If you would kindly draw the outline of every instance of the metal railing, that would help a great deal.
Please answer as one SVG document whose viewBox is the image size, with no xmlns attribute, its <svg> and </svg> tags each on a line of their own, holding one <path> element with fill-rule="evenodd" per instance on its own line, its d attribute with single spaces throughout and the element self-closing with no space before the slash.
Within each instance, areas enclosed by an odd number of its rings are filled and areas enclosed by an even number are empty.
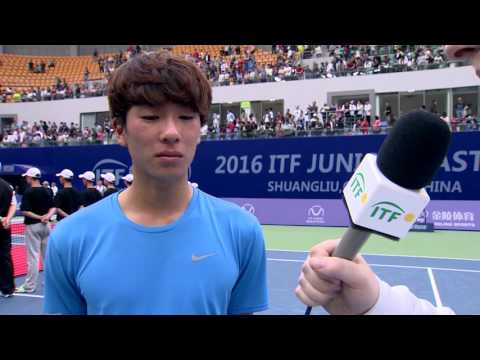
<svg viewBox="0 0 480 360">
<path fill-rule="evenodd" d="M 244 131 L 222 132 L 210 132 L 206 135 L 201 136 L 202 141 L 233 140 L 242 140 L 268 138 L 314 137 L 347 136 L 362 136 L 388 134 L 391 128 L 390 126 L 377 128 L 371 126 L 366 129 L 358 127 L 330 128 L 314 128 L 306 130 L 302 129 L 283 129 L 279 130 L 275 129 L 251 130 Z M 66 142 L 59 142 L 51 140 L 43 140 L 35 142 L 19 144 L 17 143 L 0 143 L 0 148 L 19 148 L 46 147 L 80 146 L 97 145 L 105 145 L 118 144 L 118 140 L 115 137 L 102 140 L 70 140 Z M 480 117 L 476 124 L 472 123 L 453 123 L 450 125 L 452 132 L 476 132 L 480 133 Z"/>
<path fill-rule="evenodd" d="M 227 132 L 216 133 L 214 132 L 208 134 L 201 137 L 203 141 L 220 140 L 235 140 L 261 138 L 283 138 L 296 137 L 349 136 L 362 136 L 388 134 L 388 133 L 392 127 L 382 127 L 378 128 L 372 127 L 368 127 L 367 129 L 357 128 L 337 128 L 333 129 L 327 128 L 317 128 L 306 130 L 282 130 L 278 131 L 273 129 L 260 130 Z M 480 132 L 479 126 L 464 124 L 454 125 L 452 132 Z"/>
</svg>

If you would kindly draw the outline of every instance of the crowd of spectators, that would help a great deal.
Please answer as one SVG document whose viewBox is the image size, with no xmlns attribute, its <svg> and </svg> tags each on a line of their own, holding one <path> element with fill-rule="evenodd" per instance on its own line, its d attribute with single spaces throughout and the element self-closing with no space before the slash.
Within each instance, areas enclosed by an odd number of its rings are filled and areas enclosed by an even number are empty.
<svg viewBox="0 0 480 360">
<path fill-rule="evenodd" d="M 62 145 L 91 144 L 106 144 L 114 141 L 114 132 L 110 123 L 93 127 L 86 127 L 82 130 L 76 123 L 71 123 L 69 127 L 64 121 L 58 125 L 55 123 L 43 121 L 39 121 L 30 126 L 25 122 L 20 125 L 16 125 L 4 131 L 0 134 L 1 146 L 6 147 L 19 147 L 40 146 L 51 145 L 49 146 Z"/>
<path fill-rule="evenodd" d="M 128 61 L 132 57 L 143 52 L 143 51 L 140 45 L 135 45 L 137 46 L 130 45 L 125 51 L 121 51 L 117 54 L 111 55 L 99 55 L 97 50 L 95 49 L 93 53 L 93 57 L 99 68 L 99 71 L 104 74 L 106 79 L 109 79 L 114 70 L 124 63 Z M 85 69 L 84 74 L 84 79 L 88 79 L 89 74 L 88 69 Z"/>
<path fill-rule="evenodd" d="M 301 57 L 298 52 L 288 51 L 275 51 L 276 59 L 273 63 L 264 65 L 257 63 L 257 48 L 253 45 L 242 48 L 238 45 L 227 45 L 220 52 L 220 56 L 213 56 L 207 52 L 194 50 L 192 54 L 185 55 L 185 58 L 195 63 L 206 75 L 211 82 L 213 86 L 223 86 L 253 83 L 303 79 L 304 69 L 301 63 Z"/>
<path fill-rule="evenodd" d="M 272 108 L 267 109 L 261 118 L 257 118 L 255 114 L 242 111 L 238 117 L 232 111 L 227 112 L 225 122 L 220 119 L 220 114 L 213 114 L 211 122 L 202 128 L 202 138 L 207 139 L 229 139 L 247 137 L 272 137 L 295 136 L 342 135 L 361 135 L 385 133 L 397 122 L 390 103 L 386 102 L 380 116 L 373 116 L 372 107 L 369 101 L 351 100 L 335 106 L 325 104 L 320 107 L 314 102 L 305 109 L 296 106 L 292 113 L 288 108 L 285 113 L 274 112 Z M 458 111 L 451 120 L 446 113 L 438 113 L 435 100 L 429 110 L 424 104 L 418 110 L 434 112 L 447 123 L 453 132 L 459 131 L 480 130 L 480 119 L 473 115 L 470 107 L 465 104 L 461 111 L 458 104 Z"/>
<path fill-rule="evenodd" d="M 32 102 L 56 100 L 71 99 L 91 97 L 101 96 L 105 96 L 107 91 L 107 84 L 104 82 L 94 82 L 68 85 L 65 80 L 57 79 L 57 84 L 50 87 L 31 87 L 25 90 L 21 90 L 9 87 L 4 88 L 0 93 L 0 103 L 13 102 Z"/>
<path fill-rule="evenodd" d="M 311 67 L 305 67 L 305 78 L 330 78 L 342 76 L 351 76 L 368 75 L 380 73 L 420 70 L 438 68 L 447 65 L 447 60 L 442 47 L 435 47 L 427 45 L 396 45 L 392 47 L 381 47 L 377 45 L 332 45 L 328 46 L 307 46 L 306 50 L 302 50 L 302 58 L 321 59 L 320 65 L 315 61 Z"/>
<path fill-rule="evenodd" d="M 184 57 L 198 65 L 214 86 L 223 86 L 264 82 L 273 82 L 319 78 L 331 78 L 343 76 L 356 76 L 390 72 L 407 71 L 435 68 L 448 65 L 443 48 L 426 45 L 396 45 L 385 50 L 386 46 L 370 45 L 272 45 L 272 52 L 276 57 L 272 64 L 258 64 L 256 58 L 258 50 L 253 44 L 242 49 L 239 45 L 226 45 L 220 52 L 219 56 L 214 56 L 210 53 L 196 50 Z M 18 102 L 51 100 L 97 96 L 104 96 L 106 92 L 106 82 L 116 68 L 134 56 L 143 52 L 142 47 L 136 44 L 117 54 L 99 55 L 97 50 L 93 52 L 93 57 L 105 79 L 96 84 L 92 84 L 88 67 L 84 71 L 84 83 L 70 85 L 58 78 L 56 86 L 44 88 L 34 88 L 20 91 L 7 87 L 0 90 L 0 102 Z M 28 67 L 31 72 L 43 72 L 47 66 L 45 63 L 35 64 L 30 60 Z M 305 65 L 301 60 L 310 58 L 314 59 L 312 65 Z M 50 61 L 48 68 L 55 66 L 55 61 Z"/>
<path fill-rule="evenodd" d="M 375 116 L 372 112 L 372 106 L 369 101 L 355 99 L 334 105 L 324 104 L 320 106 L 315 102 L 305 108 L 298 106 L 292 111 L 288 109 L 283 113 L 268 107 L 260 117 L 248 110 L 241 110 L 239 116 L 228 110 L 223 120 L 218 113 L 213 113 L 211 120 L 201 128 L 202 139 L 230 139 L 254 137 L 313 136 L 328 135 L 361 135 L 385 133 L 395 124 L 396 118 L 393 113 L 391 105 L 387 102 L 383 105 L 379 116 Z M 16 125 L 0 133 L 0 147 L 18 147 L 93 144 L 109 144 L 117 141 L 110 121 L 92 128 L 86 127 L 82 130 L 78 125 L 73 123 L 69 126 L 65 123 L 56 124 L 51 122 L 41 121 L 30 126 L 25 122 L 20 125 Z M 454 116 L 450 119 L 445 112 L 439 114 L 437 101 L 433 101 L 429 107 L 423 105 L 417 110 L 429 111 L 438 115 L 447 123 L 453 132 L 459 131 L 480 130 L 480 120 L 472 111 L 472 105 L 464 103 L 462 98 L 458 97 L 454 106 Z"/>
</svg>

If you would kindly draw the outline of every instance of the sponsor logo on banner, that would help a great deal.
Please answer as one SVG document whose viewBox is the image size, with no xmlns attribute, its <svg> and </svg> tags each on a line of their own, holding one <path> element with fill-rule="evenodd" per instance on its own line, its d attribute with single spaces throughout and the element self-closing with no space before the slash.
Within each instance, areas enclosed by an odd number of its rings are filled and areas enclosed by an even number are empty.
<svg viewBox="0 0 480 360">
<path fill-rule="evenodd" d="M 254 215 L 255 215 L 255 208 L 252 204 L 248 203 L 246 203 L 241 206 L 241 207 L 248 212 Z"/>
<path fill-rule="evenodd" d="M 124 163 L 114 159 L 103 159 L 95 164 L 93 170 L 96 176 L 96 180 L 100 179 L 100 175 L 105 173 L 110 172 L 114 174 L 116 179 L 114 184 L 117 185 L 120 183 L 122 177 L 128 174 L 130 170 L 128 166 Z"/>
<path fill-rule="evenodd" d="M 476 229 L 477 225 L 475 221 L 475 214 L 470 211 L 458 211 L 458 209 L 453 211 L 450 209 L 440 209 L 432 211 L 432 221 L 436 227 L 449 228 Z"/>
<path fill-rule="evenodd" d="M 415 215 L 412 213 L 406 213 L 401 207 L 394 203 L 386 201 L 382 201 L 375 204 L 371 205 L 372 211 L 369 217 L 381 221 L 385 221 L 389 223 L 398 219 L 403 215 L 402 219 L 407 222 L 411 222 L 415 219 Z"/>
<path fill-rule="evenodd" d="M 324 224 L 325 222 L 324 218 L 325 214 L 325 212 L 324 208 L 320 205 L 314 205 L 308 209 L 306 223 L 311 224 Z"/>
</svg>

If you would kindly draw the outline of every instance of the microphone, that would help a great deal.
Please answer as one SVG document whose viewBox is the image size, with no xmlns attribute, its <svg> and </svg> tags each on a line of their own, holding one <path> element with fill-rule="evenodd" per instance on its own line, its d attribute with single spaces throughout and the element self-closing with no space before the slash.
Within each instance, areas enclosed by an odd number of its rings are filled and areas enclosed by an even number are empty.
<svg viewBox="0 0 480 360">
<path fill-rule="evenodd" d="M 451 133 L 447 124 L 436 115 L 423 111 L 414 111 L 400 117 L 379 149 L 378 155 L 366 154 L 343 190 L 343 199 L 347 208 L 351 224 L 342 237 L 332 256 L 351 260 L 355 257 L 372 233 L 397 241 L 408 233 L 414 222 L 431 200 L 424 187 L 431 182 L 447 153 L 451 137 Z M 312 308 L 308 307 L 304 315 L 310 314 Z"/>
</svg>

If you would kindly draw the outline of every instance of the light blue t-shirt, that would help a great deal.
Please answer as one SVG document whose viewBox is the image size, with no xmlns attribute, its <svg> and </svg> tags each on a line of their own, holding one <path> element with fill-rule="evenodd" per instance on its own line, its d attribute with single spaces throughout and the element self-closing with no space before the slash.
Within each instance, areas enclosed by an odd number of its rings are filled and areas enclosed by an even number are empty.
<svg viewBox="0 0 480 360">
<path fill-rule="evenodd" d="M 158 227 L 146 227 L 130 221 L 124 214 L 119 205 L 117 193 L 81 210 L 61 221 L 50 235 L 45 264 L 45 289 L 44 312 L 50 314 L 236 314 L 259 312 L 268 309 L 268 301 L 265 245 L 261 227 L 255 217 L 236 205 L 206 194 L 198 189 L 194 189 L 192 198 L 184 214 L 173 223 Z"/>
</svg>

